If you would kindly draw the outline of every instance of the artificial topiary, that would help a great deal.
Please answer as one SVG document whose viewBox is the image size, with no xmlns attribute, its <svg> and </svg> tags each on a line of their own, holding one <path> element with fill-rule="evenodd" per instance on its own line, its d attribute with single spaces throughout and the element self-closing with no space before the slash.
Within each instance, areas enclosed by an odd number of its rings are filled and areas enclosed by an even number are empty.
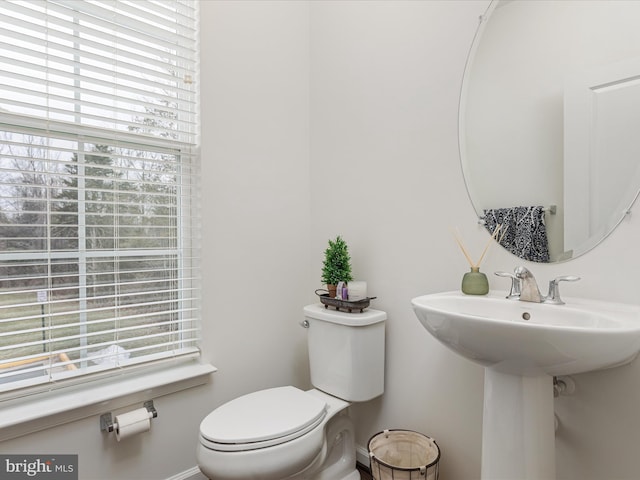
<svg viewBox="0 0 640 480">
<path fill-rule="evenodd" d="M 329 245 L 325 251 L 325 258 L 322 271 L 322 282 L 328 285 L 337 285 L 339 281 L 348 282 L 353 280 L 351 269 L 350 257 L 347 244 L 339 235 L 334 241 L 328 240 Z"/>
</svg>

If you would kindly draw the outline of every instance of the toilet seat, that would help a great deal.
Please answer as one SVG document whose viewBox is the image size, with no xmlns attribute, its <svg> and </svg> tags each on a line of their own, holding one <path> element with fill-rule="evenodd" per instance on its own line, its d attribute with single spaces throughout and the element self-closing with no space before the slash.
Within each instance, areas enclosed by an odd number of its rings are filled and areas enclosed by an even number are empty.
<svg viewBox="0 0 640 480">
<path fill-rule="evenodd" d="M 323 422 L 327 412 L 327 404 L 317 397 L 291 386 L 267 389 L 248 394 L 230 401 L 211 412 L 202 422 L 200 428 L 201 443 L 209 449 L 221 451 L 242 451 L 258 449 L 281 444 L 303 436 Z"/>
</svg>

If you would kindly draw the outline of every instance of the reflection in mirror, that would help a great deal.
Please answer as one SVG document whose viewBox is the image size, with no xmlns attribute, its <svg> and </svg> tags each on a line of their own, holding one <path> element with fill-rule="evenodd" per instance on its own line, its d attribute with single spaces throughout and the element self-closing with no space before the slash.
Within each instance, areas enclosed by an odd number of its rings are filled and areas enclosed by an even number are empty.
<svg viewBox="0 0 640 480">
<path fill-rule="evenodd" d="M 574 258 L 592 248 L 611 232 L 633 205 L 640 187 L 640 32 L 637 23 L 640 13 L 640 2 L 608 0 L 565 1 L 525 0 L 494 0 L 482 18 L 467 64 L 460 102 L 460 148 L 463 173 L 471 200 L 481 221 L 492 231 L 494 222 L 504 222 L 510 227 L 502 245 L 521 258 L 537 262 L 558 261 Z"/>
</svg>

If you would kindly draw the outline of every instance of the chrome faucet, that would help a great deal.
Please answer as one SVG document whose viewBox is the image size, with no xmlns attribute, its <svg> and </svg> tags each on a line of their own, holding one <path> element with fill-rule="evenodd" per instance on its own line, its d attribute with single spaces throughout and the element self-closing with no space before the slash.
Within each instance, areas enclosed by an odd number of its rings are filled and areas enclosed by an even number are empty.
<svg viewBox="0 0 640 480">
<path fill-rule="evenodd" d="M 545 303 L 557 305 L 565 304 L 560 297 L 559 290 L 559 282 L 564 281 L 577 281 L 581 277 L 573 276 L 563 276 L 557 277 L 549 282 L 549 288 L 547 296 L 542 296 L 539 290 L 537 282 L 533 274 L 525 267 L 520 266 L 515 269 L 513 274 L 506 272 L 495 272 L 495 275 L 512 278 L 512 283 L 511 288 L 507 298 L 536 303 Z"/>
<path fill-rule="evenodd" d="M 525 267 L 519 266 L 514 271 L 515 276 L 521 281 L 521 291 L 520 300 L 525 301 L 538 303 L 542 303 L 544 299 L 540 292 L 535 278 L 531 272 L 527 269 Z"/>
</svg>

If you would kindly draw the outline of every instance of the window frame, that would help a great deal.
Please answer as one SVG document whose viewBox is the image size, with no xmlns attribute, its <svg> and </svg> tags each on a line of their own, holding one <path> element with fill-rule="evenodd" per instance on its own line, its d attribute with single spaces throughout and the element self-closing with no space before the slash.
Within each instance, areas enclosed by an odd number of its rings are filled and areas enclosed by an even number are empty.
<svg viewBox="0 0 640 480">
<path fill-rule="evenodd" d="M 196 168 L 197 155 L 185 151 L 196 147 L 165 139 L 118 132 L 115 143 L 112 131 L 90 127 L 83 135 L 77 125 L 71 125 L 66 132 L 64 123 L 48 122 L 47 128 L 41 128 L 45 125 L 29 126 L 32 118 L 3 112 L 0 116 L 0 131 L 62 139 L 74 142 L 92 144 L 103 144 L 132 149 L 140 149 L 151 148 L 167 152 L 190 159 L 189 168 Z M 176 289 L 179 296 L 175 301 L 181 305 L 177 312 L 182 316 L 187 309 L 182 303 L 194 300 L 184 298 L 185 289 L 197 290 L 195 285 L 186 286 L 182 284 L 185 280 L 183 273 L 187 269 L 191 271 L 195 269 L 194 265 L 185 265 L 185 262 L 193 262 L 193 254 L 186 254 L 196 250 L 196 245 L 185 245 L 185 237 L 195 242 L 194 221 L 190 212 L 197 212 L 196 197 L 197 187 L 196 182 L 197 174 L 185 175 L 178 171 L 180 179 L 190 176 L 194 180 L 186 184 L 181 180 L 177 181 L 175 197 L 177 205 L 176 245 L 172 248 L 161 249 L 97 250 L 88 255 L 94 258 L 119 258 L 129 256 L 134 257 L 166 255 L 173 256 L 177 259 L 176 271 L 180 273 L 177 279 L 181 285 Z M 80 247 L 80 233 L 78 234 L 79 246 L 76 250 L 25 252 L 0 252 L 0 260 L 15 260 L 76 258 L 79 264 L 84 254 L 86 262 L 87 252 Z M 65 376 L 76 377 L 91 376 L 93 371 L 100 373 L 102 369 L 94 368 L 80 375 L 62 374 L 48 380 L 42 379 L 39 383 L 43 385 L 53 382 L 65 380 Z M 0 401 L 12 397 L 12 393 L 26 387 L 18 385 L 11 389 L 6 389 L 0 392 Z M 186 188 L 192 189 L 187 196 L 190 201 L 184 202 Z M 154 363 L 152 358 L 141 363 Z M 197 314 L 197 324 L 195 328 L 199 328 L 199 314 Z M 32 383 L 27 381 L 26 388 L 31 387 Z M 192 283 L 197 283 L 197 279 L 191 278 Z M 190 309 L 198 309 L 197 304 Z M 80 319 L 76 325 L 83 324 Z M 84 149 L 78 148 L 79 154 Z M 191 233 L 185 234 L 186 228 Z"/>
<path fill-rule="evenodd" d="M 23 386 L 0 393 L 0 441 L 95 413 L 92 405 L 117 404 L 134 400 L 143 392 L 152 396 L 174 392 L 206 383 L 210 374 L 216 370 L 212 365 L 201 362 L 198 341 L 197 350 L 178 357 L 170 357 L 107 370 L 99 370 L 66 378 L 62 377 L 35 384 Z M 155 137 L 143 132 L 137 133 L 34 117 L 8 112 L 0 112 L 0 130 L 15 131 L 42 136 L 54 137 L 59 135 L 80 143 L 83 139 L 96 144 L 102 139 L 106 144 L 120 147 L 124 145 L 153 146 L 189 156 L 193 180 L 188 185 L 178 182 L 177 244 L 174 249 L 158 250 L 154 253 L 175 254 L 178 259 L 177 271 L 184 272 L 185 268 L 193 270 L 198 268 L 199 251 L 195 256 L 184 253 L 199 249 L 199 234 L 191 233 L 186 237 L 191 244 L 185 245 L 185 238 L 182 234 L 186 229 L 192 233 L 198 226 L 198 183 L 199 153 L 197 145 L 166 138 Z M 84 252 L 79 249 L 73 252 L 44 252 L 22 253 L 0 252 L 0 260 L 63 257 L 80 259 Z M 200 295 L 188 300 L 198 312 L 195 322 L 200 329 Z M 184 301 L 184 275 L 178 275 L 180 302 Z M 195 286 L 190 287 L 199 291 L 199 275 L 188 275 Z M 181 200 L 187 195 L 190 199 L 190 205 L 183 204 Z M 199 129 L 199 115 L 196 115 L 195 130 Z M 140 255 L 143 251 L 130 251 L 131 255 Z M 99 253 L 113 256 L 114 251 Z M 117 252 L 121 257 L 127 250 Z"/>
</svg>

